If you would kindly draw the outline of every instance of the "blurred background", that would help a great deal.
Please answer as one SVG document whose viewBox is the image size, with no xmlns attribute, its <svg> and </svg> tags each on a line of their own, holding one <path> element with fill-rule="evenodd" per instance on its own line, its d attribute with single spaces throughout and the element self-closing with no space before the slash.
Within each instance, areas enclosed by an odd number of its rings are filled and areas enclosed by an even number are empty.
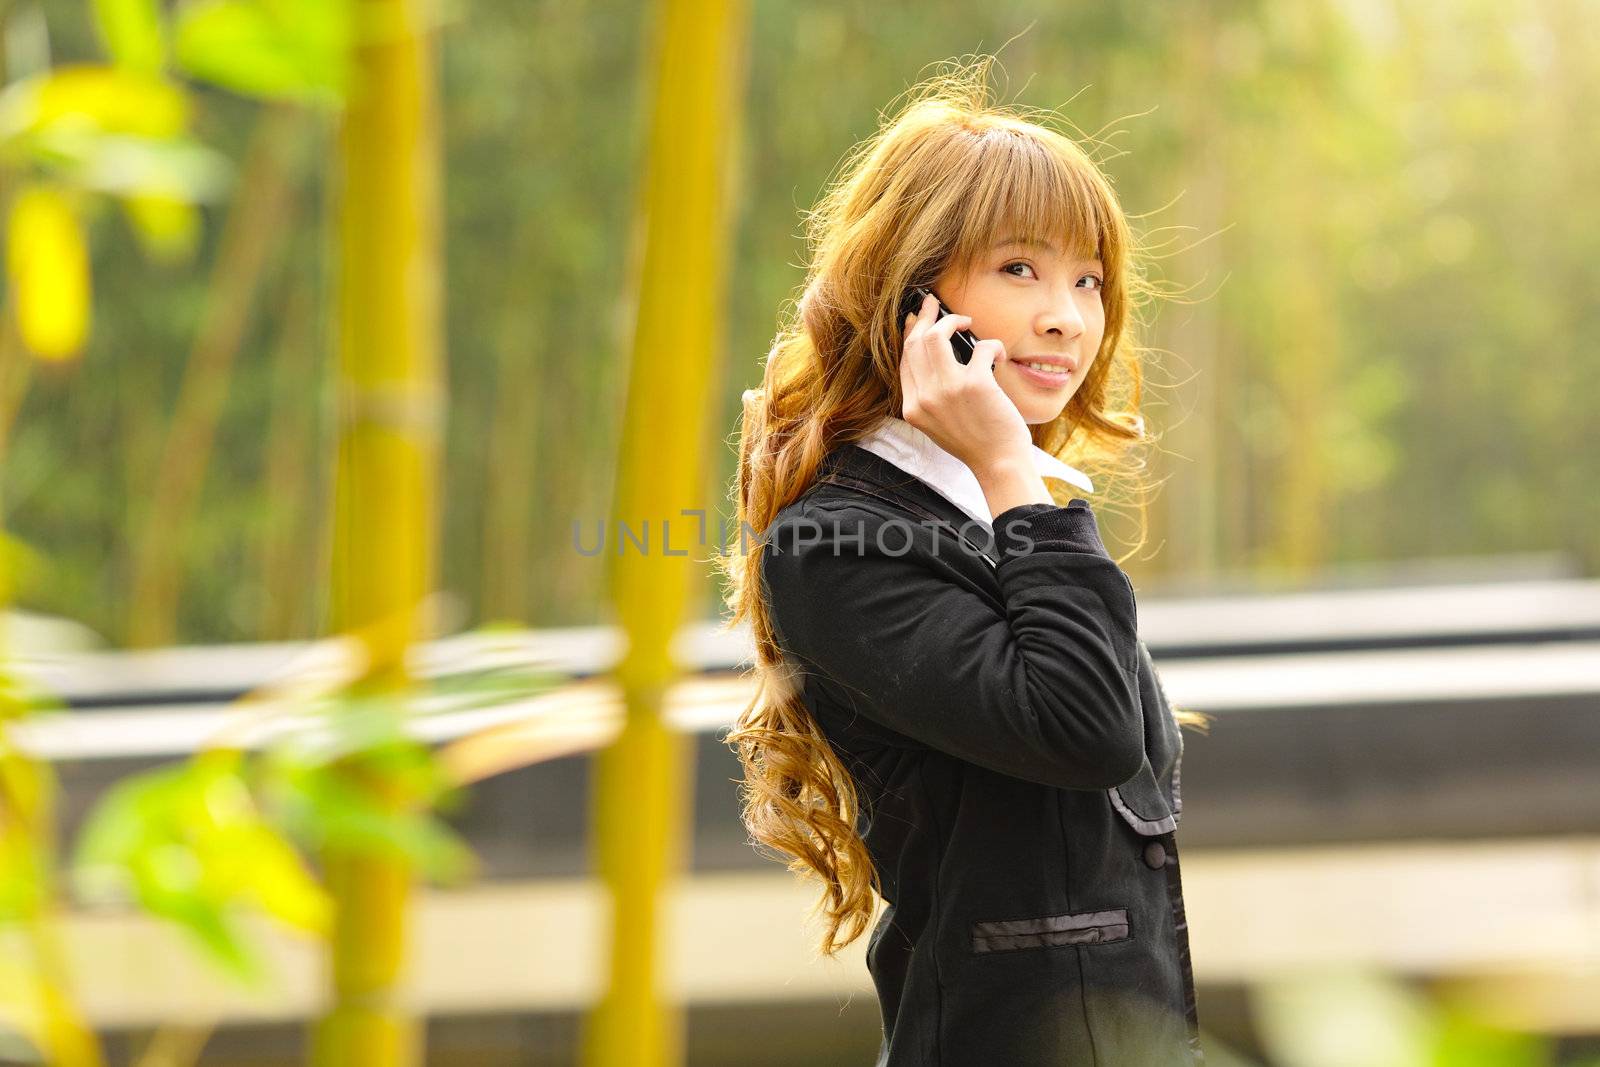
<svg viewBox="0 0 1600 1067">
<path fill-rule="evenodd" d="M 707 557 L 728 540 L 739 404 L 802 277 L 801 214 L 896 98 L 947 58 L 998 51 L 1001 99 L 1056 111 L 1107 170 L 1169 296 L 1147 309 L 1145 418 L 1161 435 L 1146 540 L 1123 562 L 1140 595 L 1140 624 L 1173 702 L 1214 716 L 1208 733 L 1185 731 L 1181 844 L 1200 1017 L 1213 1062 L 1301 1067 L 1600 1064 L 1600 395 L 1588 376 L 1600 371 L 1600 6 L 1590 0 L 1317 0 L 1180 5 L 692 3 L 343 0 L 11 0 L 0 4 L 0 179 L 7 261 L 0 380 L 5 625 L 0 791 L 0 1062 L 83 1064 L 869 1064 L 880 1023 L 858 943 L 835 961 L 814 958 L 813 890 L 746 842 L 724 731 L 751 696 Z M 594 548 L 604 524 L 690 510 L 709 526 L 678 563 Z M 1114 555 L 1136 544 L 1140 512 L 1112 486 L 1099 513 Z"/>
</svg>

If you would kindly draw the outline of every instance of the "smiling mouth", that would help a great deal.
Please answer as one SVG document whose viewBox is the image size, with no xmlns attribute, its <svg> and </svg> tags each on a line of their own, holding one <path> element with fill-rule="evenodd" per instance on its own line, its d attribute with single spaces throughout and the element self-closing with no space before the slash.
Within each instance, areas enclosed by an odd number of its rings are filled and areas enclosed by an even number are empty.
<svg viewBox="0 0 1600 1067">
<path fill-rule="evenodd" d="M 1011 361 L 1013 366 L 1022 372 L 1023 376 L 1037 384 L 1048 387 L 1059 387 L 1071 379 L 1071 368 L 1060 365 L 1031 363 L 1024 361 Z"/>
</svg>

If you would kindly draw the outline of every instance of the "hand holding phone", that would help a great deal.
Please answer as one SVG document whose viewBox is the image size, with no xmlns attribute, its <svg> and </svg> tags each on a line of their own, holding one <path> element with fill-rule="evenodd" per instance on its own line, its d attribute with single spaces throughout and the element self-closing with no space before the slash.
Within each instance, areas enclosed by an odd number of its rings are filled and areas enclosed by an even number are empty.
<svg viewBox="0 0 1600 1067">
<path fill-rule="evenodd" d="M 1031 430 L 992 372 L 1006 353 L 1000 340 L 980 340 L 959 327 L 971 323 L 971 317 L 950 312 L 926 288 L 919 290 L 921 305 L 907 315 L 900 370 L 902 418 L 932 438 L 940 447 L 968 465 L 988 492 L 987 475 L 1015 482 L 1015 471 L 1033 472 Z M 964 358 L 958 353 L 955 339 L 965 332 L 972 342 Z M 971 367 L 972 360 L 991 368 L 988 376 Z M 1015 495 L 1008 490 L 1000 495 L 1006 499 Z"/>
<path fill-rule="evenodd" d="M 950 340 L 957 361 L 963 364 L 969 364 L 978 340 L 969 330 L 963 329 L 952 334 Z M 900 318 L 902 322 L 908 315 L 915 316 L 920 312 L 927 296 L 933 295 L 928 287 L 916 286 L 908 290 L 900 308 Z M 938 303 L 935 321 L 953 313 L 935 296 Z"/>
</svg>

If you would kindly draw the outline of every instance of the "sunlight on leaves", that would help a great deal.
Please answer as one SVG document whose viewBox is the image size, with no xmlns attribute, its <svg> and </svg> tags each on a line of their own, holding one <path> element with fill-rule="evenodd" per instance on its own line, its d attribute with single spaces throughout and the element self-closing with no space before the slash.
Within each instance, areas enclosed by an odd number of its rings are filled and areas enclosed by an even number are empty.
<svg viewBox="0 0 1600 1067">
<path fill-rule="evenodd" d="M 331 912 L 326 895 L 292 846 L 262 816 L 245 781 L 238 753 L 212 752 L 175 767 L 162 768 L 118 782 L 90 818 L 79 841 L 75 875 L 80 892 L 91 901 L 114 901 L 132 896 L 149 912 L 176 922 L 195 937 L 213 960 L 238 979 L 256 984 L 263 977 L 262 966 L 239 926 L 241 905 L 255 905 L 280 922 L 316 935 L 326 936 Z"/>
<path fill-rule="evenodd" d="M 0 95 L 0 142 L 12 142 L 47 131 L 76 129 L 92 133 L 129 135 L 158 139 L 178 136 L 188 127 L 191 105 L 181 86 L 157 78 L 110 66 L 86 64 L 58 67 L 8 86 Z"/>
<path fill-rule="evenodd" d="M 226 190 L 232 171 L 225 159 L 208 148 L 181 137 L 162 139 L 108 135 L 85 137 L 73 131 L 61 136 L 43 135 L 34 143 L 40 158 L 80 188 L 122 196 L 142 195 L 201 202 L 217 198 Z"/>
<path fill-rule="evenodd" d="M 88 252 L 82 228 L 65 194 L 53 188 L 34 186 L 22 189 L 13 199 L 7 226 L 7 271 L 13 291 L 18 328 L 26 347 L 40 358 L 52 360 L 70 359 L 80 352 L 90 328 L 90 276 Z"/>
</svg>

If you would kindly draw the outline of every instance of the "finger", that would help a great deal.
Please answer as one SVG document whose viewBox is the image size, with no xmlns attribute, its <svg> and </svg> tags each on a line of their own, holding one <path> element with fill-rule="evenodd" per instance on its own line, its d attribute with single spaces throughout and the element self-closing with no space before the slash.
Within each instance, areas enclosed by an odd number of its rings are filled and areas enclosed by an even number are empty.
<svg viewBox="0 0 1600 1067">
<path fill-rule="evenodd" d="M 905 318 L 912 328 L 923 323 L 925 319 L 928 306 L 928 298 L 924 297 L 921 302 L 915 305 L 907 314 Z"/>
<path fill-rule="evenodd" d="M 969 316 L 950 314 L 940 319 L 923 331 L 921 347 L 925 349 L 933 373 L 941 379 L 945 379 L 952 369 L 950 365 L 955 365 L 955 369 L 959 369 L 950 337 L 956 332 L 967 327 L 971 321 Z"/>
<path fill-rule="evenodd" d="M 918 365 L 923 357 L 923 347 L 920 342 L 921 322 L 916 315 L 908 315 L 906 338 L 899 363 L 899 371 L 901 386 L 902 416 L 904 418 L 905 409 L 913 399 L 920 395 Z"/>
<path fill-rule="evenodd" d="M 901 418 L 905 418 L 907 410 L 915 399 L 920 396 L 912 367 L 912 359 L 909 356 L 902 358 L 899 369 L 900 381 Z"/>
<path fill-rule="evenodd" d="M 917 310 L 908 317 L 910 324 L 905 333 L 904 340 L 909 341 L 911 337 L 919 328 L 923 328 L 935 321 L 937 313 L 937 301 L 932 294 L 928 294 L 923 299 Z"/>
<path fill-rule="evenodd" d="M 939 319 L 930 326 L 928 330 L 940 332 L 947 340 L 952 334 L 970 326 L 972 320 L 969 316 L 957 314 L 950 314 Z"/>
<path fill-rule="evenodd" d="M 1005 360 L 1006 352 L 1003 342 L 996 339 L 982 339 L 975 344 L 973 355 L 969 363 L 969 367 L 985 367 L 992 373 L 999 362 Z"/>
</svg>

